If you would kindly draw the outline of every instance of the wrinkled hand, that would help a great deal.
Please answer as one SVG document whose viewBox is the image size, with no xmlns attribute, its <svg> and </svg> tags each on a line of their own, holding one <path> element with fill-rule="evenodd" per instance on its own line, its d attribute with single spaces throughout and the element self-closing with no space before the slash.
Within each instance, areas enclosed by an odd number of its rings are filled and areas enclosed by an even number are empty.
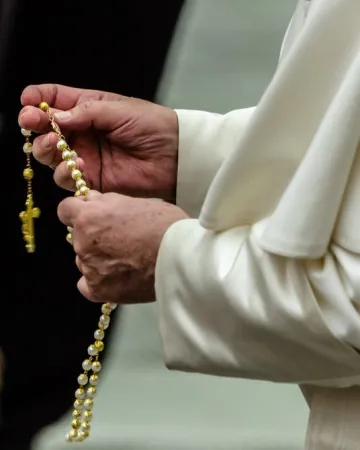
<svg viewBox="0 0 360 450">
<path fill-rule="evenodd" d="M 76 264 L 83 275 L 78 284 L 78 289 L 89 300 L 97 302 L 132 303 L 150 302 L 155 300 L 155 290 L 154 286 L 156 262 L 159 248 L 163 237 L 167 229 L 174 223 L 187 217 L 180 208 L 158 200 L 136 199 L 112 193 L 102 194 L 96 191 L 90 191 L 87 197 L 68 198 L 61 202 L 58 208 L 58 214 L 60 219 L 64 224 L 73 228 L 73 244 L 76 255 Z"/>
<path fill-rule="evenodd" d="M 33 154 L 37 160 L 56 169 L 54 177 L 57 184 L 65 189 L 74 190 L 74 183 L 56 147 L 57 136 L 51 132 L 47 114 L 37 108 L 40 102 L 45 101 L 50 105 L 58 123 L 68 142 L 79 156 L 78 166 L 84 173 L 88 186 L 102 192 L 116 192 L 128 195 L 150 198 L 160 198 L 170 202 L 175 202 L 177 170 L 178 128 L 177 115 L 173 110 L 141 100 L 105 92 L 73 88 L 54 84 L 28 86 L 22 93 L 21 101 L 24 106 L 19 115 L 19 123 L 21 127 L 40 133 L 46 133 L 34 139 Z"/>
</svg>

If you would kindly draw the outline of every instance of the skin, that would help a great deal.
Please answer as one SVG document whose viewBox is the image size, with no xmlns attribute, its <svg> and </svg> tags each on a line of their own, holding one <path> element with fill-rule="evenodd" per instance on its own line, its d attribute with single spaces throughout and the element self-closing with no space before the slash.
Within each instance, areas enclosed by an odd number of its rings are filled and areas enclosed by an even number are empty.
<svg viewBox="0 0 360 450">
<path fill-rule="evenodd" d="M 39 162 L 56 168 L 55 177 L 57 184 L 65 189 L 73 190 L 74 186 L 59 153 L 56 148 L 57 136 L 51 133 L 47 114 L 37 107 L 41 101 L 47 102 L 52 108 L 53 112 L 65 110 L 65 117 L 57 116 L 56 120 L 62 131 L 81 159 L 80 164 L 85 173 L 88 184 L 91 188 L 103 192 L 116 192 L 137 197 L 160 198 L 171 203 L 175 201 L 177 169 L 178 125 L 176 113 L 172 110 L 149 102 L 105 92 L 79 89 L 56 85 L 41 85 L 27 87 L 22 93 L 21 101 L 24 106 L 19 115 L 20 126 L 43 134 L 33 141 L 33 154 Z"/>
<path fill-rule="evenodd" d="M 76 264 L 83 276 L 78 283 L 79 290 L 87 299 L 97 302 L 107 301 L 117 303 L 142 303 L 156 300 L 154 287 L 156 262 L 160 245 L 166 231 L 172 224 L 187 217 L 182 210 L 170 204 L 148 199 L 137 199 L 113 193 L 102 194 L 96 191 L 91 191 L 86 198 L 69 198 L 60 203 L 58 210 L 58 216 L 65 225 L 73 227 L 73 244 L 76 255 Z"/>
<path fill-rule="evenodd" d="M 48 116 L 36 106 L 43 101 L 48 103 L 69 144 L 74 148 L 79 156 L 77 163 L 92 190 L 87 197 L 65 199 L 58 207 L 58 217 L 65 225 L 73 227 L 73 244 L 76 255 L 76 264 L 83 275 L 78 284 L 79 291 L 89 300 L 98 302 L 141 303 L 155 300 L 154 284 L 156 261 L 163 236 L 171 225 L 188 217 L 181 209 L 174 205 L 176 190 L 178 135 L 178 125 L 176 113 L 170 109 L 144 101 L 104 92 L 77 89 L 56 85 L 39 85 L 26 88 L 21 97 L 23 107 L 19 115 L 19 126 L 41 134 L 34 140 L 33 153 L 38 161 L 55 169 L 54 177 L 57 184 L 65 189 L 74 190 L 74 183 L 56 147 L 57 137 L 50 130 Z M 157 198 L 165 201 L 156 201 L 151 198 Z"/>
</svg>

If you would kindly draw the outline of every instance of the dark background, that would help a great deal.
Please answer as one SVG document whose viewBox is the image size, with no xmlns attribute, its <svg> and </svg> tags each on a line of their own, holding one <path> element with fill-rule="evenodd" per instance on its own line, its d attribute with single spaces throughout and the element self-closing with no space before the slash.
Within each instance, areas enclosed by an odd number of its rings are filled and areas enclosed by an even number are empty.
<svg viewBox="0 0 360 450">
<path fill-rule="evenodd" d="M 42 210 L 42 217 L 36 221 L 37 252 L 33 255 L 25 252 L 18 215 L 24 206 L 26 185 L 22 177 L 25 159 L 22 147 L 24 141 L 17 123 L 17 117 L 21 106 L 19 100 L 21 92 L 26 85 L 54 82 L 66 85 L 110 91 L 150 100 L 154 99 L 171 39 L 183 2 L 179 0 L 148 1 L 134 0 L 42 1 L 10 1 L 11 14 L 3 17 L 0 33 L 2 54 L 0 97 L 0 109 L 4 122 L 3 131 L 0 136 L 2 201 L 1 224 L 2 228 L 0 297 L 1 305 L 0 346 L 4 349 L 7 365 L 5 387 L 2 397 L 2 425 L 0 429 L 0 449 L 5 450 L 27 450 L 32 436 L 37 430 L 59 418 L 72 404 L 76 380 L 100 314 L 100 306 L 88 303 L 77 292 L 76 285 L 79 275 L 74 263 L 73 251 L 65 240 L 66 230 L 59 222 L 56 215 L 57 204 L 66 194 L 54 185 L 51 170 L 35 163 L 34 195 L 36 204 Z"/>
</svg>

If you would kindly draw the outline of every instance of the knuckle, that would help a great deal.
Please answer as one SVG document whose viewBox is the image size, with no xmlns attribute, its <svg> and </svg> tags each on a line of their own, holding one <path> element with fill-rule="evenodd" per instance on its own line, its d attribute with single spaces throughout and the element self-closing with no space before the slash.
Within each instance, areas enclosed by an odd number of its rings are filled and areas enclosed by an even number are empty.
<svg viewBox="0 0 360 450">
<path fill-rule="evenodd" d="M 85 275 L 84 272 L 84 267 L 86 267 L 84 262 L 86 259 L 86 255 L 88 254 L 88 250 L 86 242 L 86 240 L 84 240 L 82 235 L 80 235 L 80 238 L 78 233 L 74 233 L 73 236 L 73 248 L 77 256 L 76 263 L 77 266 L 81 273 Z"/>
<path fill-rule="evenodd" d="M 35 158 L 41 162 L 41 161 L 47 153 L 48 153 L 44 147 L 41 143 L 41 141 L 39 137 L 37 137 L 33 142 L 32 152 Z"/>
<path fill-rule="evenodd" d="M 82 209 L 79 213 L 73 225 L 74 227 L 74 233 L 73 246 L 76 253 L 79 257 L 82 263 L 85 263 L 88 259 L 90 253 L 92 252 L 94 244 L 94 240 L 92 234 L 92 224 L 96 221 L 98 216 L 92 207 L 87 203 L 87 207 Z"/>
<path fill-rule="evenodd" d="M 41 86 L 45 92 L 49 91 L 49 105 L 52 106 L 56 105 L 58 99 L 59 91 L 59 85 L 54 83 L 51 83 L 47 85 L 46 84 Z M 42 98 L 43 96 L 41 91 L 40 88 L 39 88 Z"/>
<path fill-rule="evenodd" d="M 82 272 L 82 264 L 81 260 L 78 255 L 79 254 L 76 254 L 75 261 L 75 263 L 80 272 Z"/>
<path fill-rule="evenodd" d="M 77 256 L 77 266 L 79 270 L 85 278 L 88 281 L 92 279 L 92 269 L 85 263 L 87 262 L 83 262 L 82 258 L 78 255 Z"/>
<path fill-rule="evenodd" d="M 46 135 L 47 136 L 42 136 L 36 137 L 34 141 L 33 142 L 33 146 L 32 151 L 34 156 L 38 161 L 42 163 L 46 163 L 50 160 L 52 160 L 54 156 L 54 152 L 48 142 L 48 136 Z"/>
<path fill-rule="evenodd" d="M 82 104 L 81 102 L 80 108 L 86 113 L 91 109 L 94 103 L 94 100 L 88 99 L 90 100 L 85 100 Z"/>
<path fill-rule="evenodd" d="M 89 238 L 89 226 L 91 219 L 91 214 L 84 208 L 79 214 L 76 219 L 74 224 L 75 241 L 78 245 L 76 249 L 74 248 L 76 252 L 80 258 L 86 253 L 88 253 L 88 249 L 91 244 L 91 240 Z"/>
<path fill-rule="evenodd" d="M 87 280 L 88 284 L 92 284 L 94 279 L 93 272 L 92 268 L 87 265 L 88 264 L 83 264 L 82 267 L 82 273 L 86 280 Z"/>
</svg>

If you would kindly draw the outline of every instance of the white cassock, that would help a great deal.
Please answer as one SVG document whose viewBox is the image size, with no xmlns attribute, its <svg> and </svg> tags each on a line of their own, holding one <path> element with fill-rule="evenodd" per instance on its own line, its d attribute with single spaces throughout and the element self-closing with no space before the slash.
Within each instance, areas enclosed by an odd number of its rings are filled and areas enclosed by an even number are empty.
<svg viewBox="0 0 360 450">
<path fill-rule="evenodd" d="M 339 388 L 360 385 L 360 137 L 360 0 L 313 0 L 307 11 L 308 2 L 301 0 L 287 32 L 278 69 L 270 85 L 257 107 L 220 115 L 197 111 L 179 110 L 179 166 L 177 204 L 194 218 L 176 223 L 166 233 L 159 252 L 156 276 L 156 289 L 161 333 L 167 367 L 174 369 L 218 375 Z"/>
</svg>

